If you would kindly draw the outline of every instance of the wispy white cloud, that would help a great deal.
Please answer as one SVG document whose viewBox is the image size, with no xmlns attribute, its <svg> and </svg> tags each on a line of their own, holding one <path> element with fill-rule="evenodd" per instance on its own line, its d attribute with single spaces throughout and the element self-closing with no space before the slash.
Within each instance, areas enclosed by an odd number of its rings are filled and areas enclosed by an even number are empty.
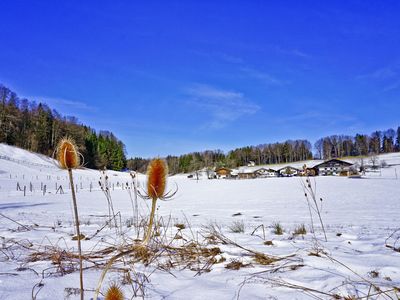
<svg viewBox="0 0 400 300">
<path fill-rule="evenodd" d="M 303 51 L 296 48 L 284 48 L 278 45 L 274 45 L 273 47 L 276 51 L 277 52 L 286 55 L 293 56 L 305 59 L 308 59 L 312 57 L 311 55 Z"/>
<path fill-rule="evenodd" d="M 304 52 L 297 49 L 294 49 L 289 52 L 290 53 L 295 56 L 305 58 L 311 58 L 311 55 L 308 54 Z"/>
<path fill-rule="evenodd" d="M 206 112 L 210 115 L 210 120 L 206 121 L 203 127 L 206 128 L 217 129 L 222 128 L 241 117 L 254 114 L 260 110 L 260 106 L 246 98 L 243 93 L 217 88 L 209 85 L 197 84 L 185 90 L 186 94 L 190 97 L 189 104 L 193 105 Z"/>
<path fill-rule="evenodd" d="M 236 68 L 237 72 L 240 76 L 258 80 L 268 85 L 273 85 L 277 86 L 286 84 L 288 82 L 280 79 L 273 75 L 269 73 L 255 68 L 246 62 L 244 58 L 226 53 L 222 52 L 204 52 L 195 50 L 197 51 L 191 51 L 200 56 L 210 58 L 215 58 L 219 60 L 229 64 Z M 297 56 L 308 57 L 308 55 L 300 51 L 296 50 L 290 50 L 291 54 Z M 279 51 L 283 52 L 284 50 Z"/>
<path fill-rule="evenodd" d="M 287 82 L 285 82 L 266 72 L 264 72 L 248 67 L 242 67 L 240 70 L 249 77 L 260 80 L 266 84 L 269 85 L 282 85 L 286 83 Z"/>
<path fill-rule="evenodd" d="M 391 67 L 382 67 L 384 68 L 380 68 L 368 73 L 359 75 L 355 78 L 360 79 L 371 79 L 382 80 L 389 79 L 394 77 L 399 73 L 396 71 Z"/>
<path fill-rule="evenodd" d="M 237 64 L 243 64 L 244 62 L 244 60 L 240 57 L 231 55 L 224 53 L 219 53 L 219 57 L 223 60 L 230 63 Z"/>
<path fill-rule="evenodd" d="M 371 72 L 359 75 L 355 78 L 358 80 L 370 81 L 374 81 L 378 83 L 382 88 L 381 92 L 385 93 L 390 91 L 395 90 L 400 88 L 400 63 L 395 63 L 388 66 L 377 69 Z"/>
<path fill-rule="evenodd" d="M 383 89 L 384 92 L 388 92 L 392 90 L 395 90 L 400 88 L 400 80 L 397 81 L 387 86 Z"/>
<path fill-rule="evenodd" d="M 230 64 L 242 64 L 246 61 L 241 57 L 230 54 L 224 52 L 220 52 L 212 51 L 211 52 L 207 51 L 202 51 L 195 49 L 197 50 L 188 50 L 192 53 L 195 54 L 200 57 L 207 58 L 222 60 L 223 61 Z"/>
<path fill-rule="evenodd" d="M 333 125 L 355 122 L 359 120 L 355 117 L 348 114 L 339 114 L 329 113 L 318 111 L 312 110 L 310 111 L 303 112 L 284 117 L 280 117 L 275 122 L 282 123 L 293 122 L 298 123 L 307 122 L 319 124 L 323 123 Z"/>
</svg>

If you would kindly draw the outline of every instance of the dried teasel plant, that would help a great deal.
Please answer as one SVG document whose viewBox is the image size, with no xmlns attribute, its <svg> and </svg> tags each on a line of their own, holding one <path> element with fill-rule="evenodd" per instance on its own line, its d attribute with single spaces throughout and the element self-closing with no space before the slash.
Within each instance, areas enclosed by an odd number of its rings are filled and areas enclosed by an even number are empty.
<svg viewBox="0 0 400 300">
<path fill-rule="evenodd" d="M 151 210 L 148 227 L 145 234 L 143 241 L 143 245 L 147 245 L 149 241 L 151 236 L 155 213 L 157 200 L 166 200 L 172 198 L 176 194 L 178 189 L 174 191 L 165 192 L 166 186 L 166 182 L 168 174 L 168 167 L 165 161 L 159 158 L 156 158 L 151 161 L 148 167 L 147 174 L 147 192 L 138 192 L 139 196 L 144 199 L 149 199 L 152 201 L 152 205 Z"/>
<path fill-rule="evenodd" d="M 121 288 L 118 284 L 114 283 L 110 285 L 106 292 L 104 300 L 123 300 L 124 298 L 124 296 Z"/>
<path fill-rule="evenodd" d="M 147 183 L 147 191 L 138 192 L 138 194 L 141 198 L 149 200 L 150 198 L 152 201 L 152 205 L 149 222 L 144 238 L 142 243 L 136 247 L 131 248 L 127 251 L 121 252 L 110 259 L 105 266 L 101 275 L 94 295 L 93 300 L 97 300 L 103 282 L 106 274 L 116 260 L 124 256 L 129 255 L 134 252 L 138 249 L 145 249 L 149 241 L 151 236 L 155 213 L 156 207 L 156 203 L 158 199 L 162 200 L 166 200 L 171 198 L 178 192 L 178 188 L 174 191 L 165 192 L 166 187 L 166 183 L 168 172 L 168 168 L 166 162 L 163 160 L 158 158 L 151 161 L 148 168 L 147 173 L 148 178 Z"/>
<path fill-rule="evenodd" d="M 80 165 L 80 155 L 78 151 L 74 141 L 72 139 L 68 138 L 62 138 L 58 144 L 56 151 L 57 158 L 59 165 L 60 168 L 65 169 L 75 169 L 79 167 Z"/>
<path fill-rule="evenodd" d="M 59 165 L 60 169 L 66 169 L 68 172 L 71 190 L 72 195 L 73 207 L 75 222 L 77 238 L 79 256 L 80 272 L 80 290 L 81 300 L 85 299 L 84 298 L 83 293 L 84 293 L 83 284 L 83 269 L 82 258 L 81 241 L 81 237 L 79 225 L 79 219 L 77 205 L 74 183 L 72 169 L 76 169 L 80 167 L 80 154 L 77 150 L 77 147 L 72 139 L 68 138 L 62 138 L 58 144 L 56 151 L 56 155 Z"/>
</svg>

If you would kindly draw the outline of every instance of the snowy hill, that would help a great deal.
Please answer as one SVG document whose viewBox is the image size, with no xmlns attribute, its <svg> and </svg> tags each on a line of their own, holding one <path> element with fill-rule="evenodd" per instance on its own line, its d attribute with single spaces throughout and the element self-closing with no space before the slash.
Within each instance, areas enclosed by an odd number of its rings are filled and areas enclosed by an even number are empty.
<svg viewBox="0 0 400 300">
<path fill-rule="evenodd" d="M 64 190 L 68 188 L 68 182 L 66 172 L 58 167 L 57 161 L 47 156 L 4 144 L 0 143 L 0 194 L 6 195 L 11 194 L 17 194 L 16 189 L 17 183 L 22 189 L 25 185 L 30 188 L 28 194 L 41 193 L 42 185 L 47 185 L 47 192 L 56 192 L 56 187 L 62 186 Z M 101 175 L 99 171 L 90 169 L 83 168 L 78 170 L 74 171 L 74 177 L 80 189 L 84 190 L 93 189 L 99 189 L 98 181 Z M 109 178 L 110 184 L 119 185 L 132 181 L 130 175 L 123 172 L 111 171 L 107 171 Z M 33 192 L 30 191 L 31 185 Z"/>
<path fill-rule="evenodd" d="M 302 161 L 287 163 L 277 164 L 271 164 L 261 165 L 250 167 L 240 167 L 245 168 L 249 170 L 256 170 L 262 167 L 275 169 L 275 170 L 283 168 L 290 166 L 300 169 L 302 169 L 305 164 L 308 167 L 313 167 L 318 164 L 319 164 L 325 160 L 308 160 Z M 378 164 L 384 162 L 389 166 L 395 166 L 400 165 L 400 151 L 395 153 L 391 153 L 383 154 L 376 155 Z M 338 159 L 352 163 L 358 163 L 362 160 L 365 162 L 363 163 L 367 165 L 371 164 L 370 157 L 347 157 Z"/>
<path fill-rule="evenodd" d="M 40 166 L 47 167 L 55 167 L 55 161 L 47 156 L 27 151 L 20 148 L 0 143 L 0 155 L 1 159 L 7 160 L 11 160 L 15 162 L 23 164 Z"/>
</svg>

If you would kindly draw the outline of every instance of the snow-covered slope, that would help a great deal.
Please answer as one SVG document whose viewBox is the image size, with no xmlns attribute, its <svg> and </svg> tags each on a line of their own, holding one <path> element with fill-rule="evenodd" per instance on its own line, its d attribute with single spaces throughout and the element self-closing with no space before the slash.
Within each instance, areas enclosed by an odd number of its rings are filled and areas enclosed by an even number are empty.
<svg viewBox="0 0 400 300">
<path fill-rule="evenodd" d="M 27 193 L 31 195 L 42 193 L 43 186 L 46 185 L 47 192 L 56 192 L 56 187 L 62 186 L 64 190 L 68 188 L 68 180 L 66 172 L 58 167 L 57 161 L 52 158 L 15 147 L 0 143 L 0 195 L 16 195 L 20 194 L 16 191 L 17 183 L 23 189 L 24 185 L 27 187 Z M 92 189 L 99 189 L 98 182 L 101 176 L 100 171 L 83 168 L 78 170 L 74 171 L 74 177 L 79 186 L 79 189 L 85 190 Z M 125 184 L 131 181 L 130 175 L 124 172 L 108 171 L 110 184 L 118 185 Z"/>
<path fill-rule="evenodd" d="M 169 201 L 158 201 L 157 215 L 161 224 L 159 241 L 168 241 L 168 247 L 161 248 L 160 257 L 148 265 L 138 262 L 129 265 L 134 256 L 118 262 L 106 277 L 104 287 L 113 281 L 121 283 L 126 298 L 132 299 L 137 283 L 126 284 L 126 273 L 144 283 L 145 298 L 151 299 L 331 299 L 335 296 L 376 299 L 396 299 L 400 294 L 392 288 L 400 286 L 400 254 L 385 245 L 399 247 L 398 237 L 400 202 L 400 178 L 396 179 L 395 169 L 400 176 L 400 154 L 393 154 L 380 156 L 391 166 L 376 174 L 372 174 L 363 179 L 352 179 L 340 177 L 313 177 L 311 184 L 316 187 L 316 198 L 318 205 L 322 205 L 322 218 L 326 231 L 328 242 L 324 242 L 322 229 L 314 213 L 315 237 L 311 232 L 312 224 L 302 185 L 302 178 L 270 178 L 250 180 L 190 180 L 183 176 L 170 177 L 167 190 L 178 188 L 177 194 Z M 66 172 L 55 167 L 52 159 L 1 144 L 0 153 L 14 160 L 0 159 L 0 299 L 12 300 L 32 299 L 32 290 L 38 293 L 35 299 L 80 299 L 70 291 L 79 287 L 79 271 L 68 272 L 76 260 L 62 254 L 76 253 L 76 242 L 71 238 L 74 233 L 70 195 Z M 132 221 L 134 215 L 131 189 L 122 188 L 121 184 L 132 182 L 128 173 L 108 172 L 111 194 L 117 219 L 118 230 L 105 226 L 108 219 L 108 202 L 97 184 L 101 172 L 94 170 L 76 170 L 74 176 L 78 190 L 77 196 L 82 232 L 88 239 L 82 241 L 83 253 L 91 258 L 85 261 L 84 282 L 87 299 L 91 299 L 105 262 L 120 249 L 128 249 L 138 235 Z M 175 258 L 173 252 L 169 251 L 169 256 L 163 256 L 173 244 L 178 251 L 195 243 L 201 243 L 210 248 L 218 247 L 222 253 L 214 257 L 219 263 L 209 258 L 188 267 L 189 255 L 178 264 L 167 263 Z M 206 228 L 213 223 L 232 243 L 213 240 Z M 265 265 L 255 260 L 254 252 L 281 258 L 274 263 Z M 147 217 L 149 201 L 138 198 L 139 215 Z M 292 234 L 301 224 L 305 224 L 307 232 L 304 236 Z M 274 234 L 274 225 L 278 221 L 284 230 L 282 235 Z M 231 262 L 245 264 L 238 270 L 227 269 Z M 63 185 L 65 194 L 55 194 L 56 185 Z M 17 184 L 27 187 L 26 195 L 16 189 Z M 139 184 L 144 187 L 145 177 L 139 176 Z M 184 224 L 186 228 L 179 230 L 174 224 Z M 47 185 L 47 192 L 43 194 L 41 185 Z M 153 242 L 150 247 L 156 248 L 161 245 Z M 139 238 L 144 234 L 141 226 Z M 31 183 L 34 191 L 28 190 Z"/>
<path fill-rule="evenodd" d="M 325 160 L 308 160 L 304 161 L 301 161 L 288 163 L 274 164 L 259 165 L 250 167 L 240 167 L 241 170 L 254 171 L 262 167 L 266 168 L 270 168 L 276 170 L 290 166 L 298 169 L 302 169 L 305 164 L 308 167 L 313 167 L 318 164 L 322 163 Z M 377 155 L 375 165 L 379 165 L 383 163 L 389 166 L 396 166 L 400 165 L 400 151 L 395 153 L 390 153 Z M 351 163 L 356 163 L 360 164 L 362 159 L 364 164 L 368 165 L 372 164 L 370 157 L 348 157 L 340 159 Z"/>
<path fill-rule="evenodd" d="M 32 165 L 46 167 L 55 167 L 55 161 L 47 156 L 36 153 L 30 152 L 26 150 L 16 147 L 0 143 L 0 155 L 1 159 L 5 159 L 5 160 L 9 159 L 15 162 L 19 163 L 23 163 L 28 165 Z"/>
</svg>

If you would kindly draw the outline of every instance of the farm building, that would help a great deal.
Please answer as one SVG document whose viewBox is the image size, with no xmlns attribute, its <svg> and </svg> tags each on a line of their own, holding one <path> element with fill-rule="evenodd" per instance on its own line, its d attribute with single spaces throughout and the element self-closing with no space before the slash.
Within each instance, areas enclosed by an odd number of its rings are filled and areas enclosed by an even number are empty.
<svg viewBox="0 0 400 300">
<path fill-rule="evenodd" d="M 241 169 L 243 170 L 239 170 L 238 174 L 238 178 L 241 179 L 251 179 L 256 178 L 256 175 L 254 171 L 250 169 Z"/>
<path fill-rule="evenodd" d="M 278 177 L 277 172 L 277 171 L 273 169 L 269 168 L 261 168 L 254 171 L 254 172 L 257 178 Z"/>
<path fill-rule="evenodd" d="M 287 166 L 278 170 L 278 176 L 287 177 L 298 176 L 299 174 L 300 176 L 301 170 L 291 166 Z"/>
<path fill-rule="evenodd" d="M 277 175 L 277 171 L 270 168 L 261 168 L 249 167 L 247 168 L 240 168 L 237 174 L 239 179 L 250 179 L 259 178 L 276 177 Z"/>
<path fill-rule="evenodd" d="M 216 178 L 220 179 L 221 178 L 230 178 L 231 176 L 232 170 L 228 168 L 222 167 L 220 168 L 219 168 L 215 170 Z"/>
<path fill-rule="evenodd" d="M 350 168 L 353 164 L 348 162 L 337 159 L 331 159 L 329 160 L 314 166 L 313 168 L 315 171 L 317 175 L 324 175 L 322 176 L 331 175 L 339 175 L 348 176 L 350 173 Z"/>
</svg>

